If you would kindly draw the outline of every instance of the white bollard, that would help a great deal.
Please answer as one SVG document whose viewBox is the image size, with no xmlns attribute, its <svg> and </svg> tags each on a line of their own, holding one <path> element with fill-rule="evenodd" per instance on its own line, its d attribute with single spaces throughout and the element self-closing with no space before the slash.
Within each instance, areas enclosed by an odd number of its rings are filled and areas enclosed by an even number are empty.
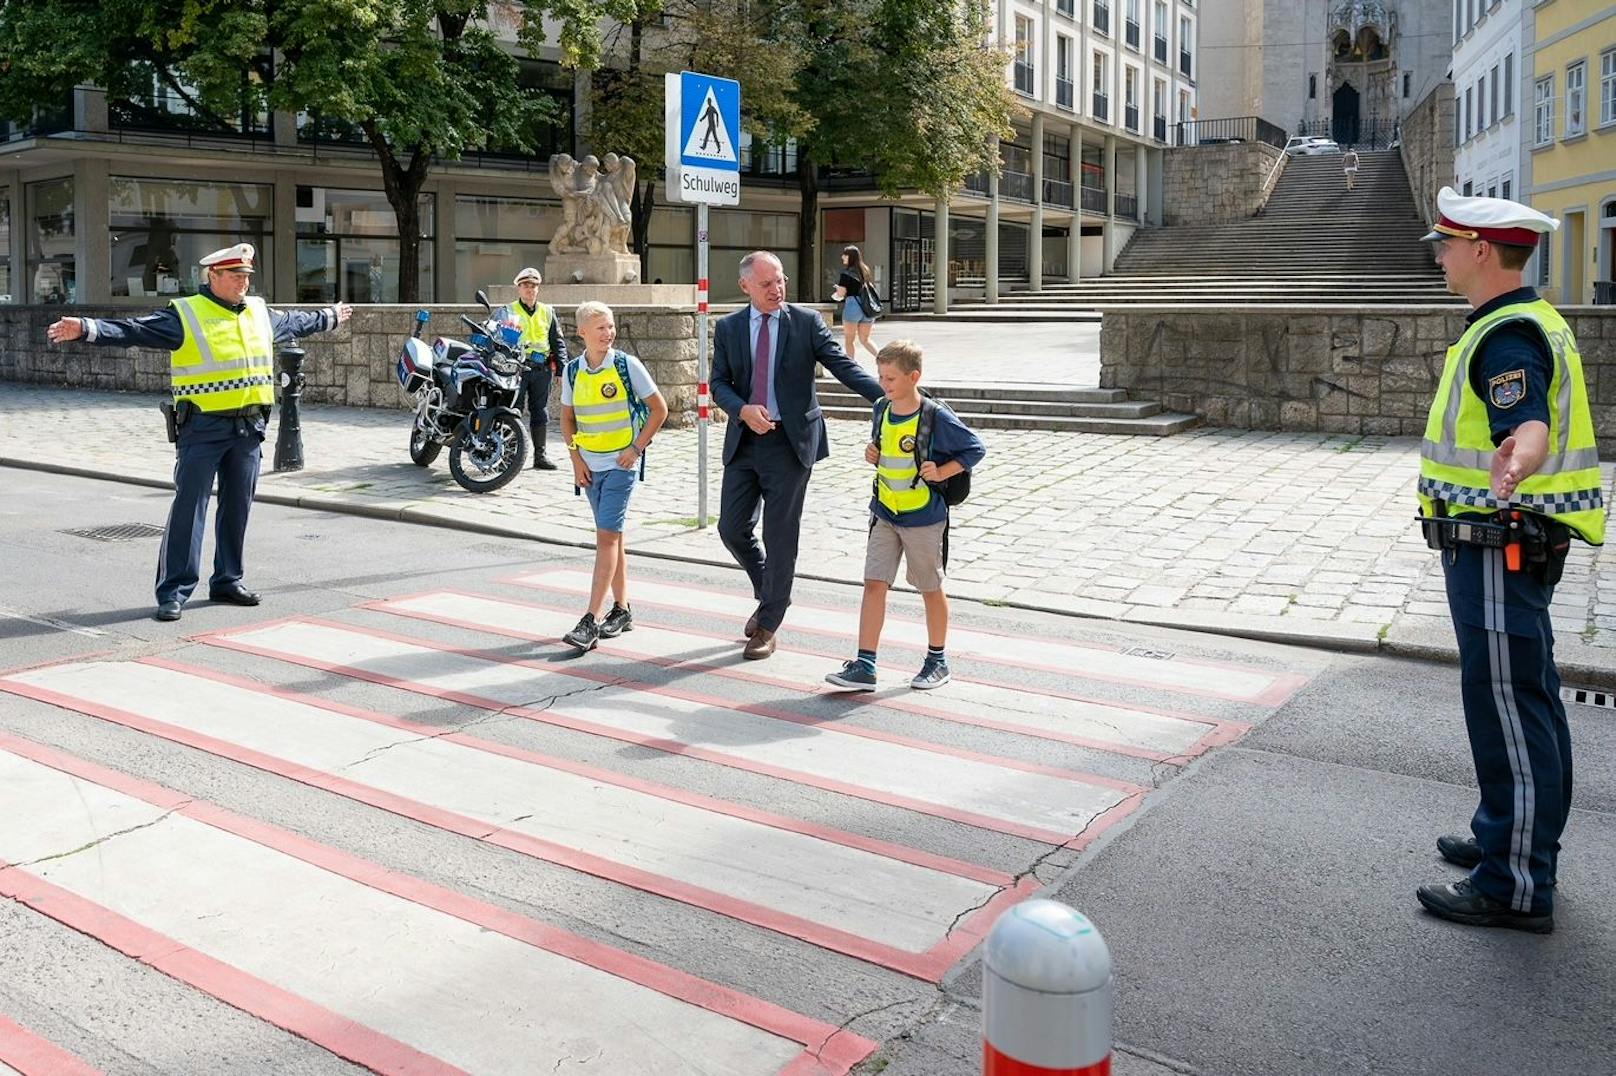
<svg viewBox="0 0 1616 1076">
<path fill-rule="evenodd" d="M 1113 989 L 1110 954 L 1101 934 L 1085 916 L 1054 900 L 1036 899 L 1014 905 L 996 920 L 985 945 L 983 1076 L 1107 1076 L 1111 1072 Z"/>
</svg>

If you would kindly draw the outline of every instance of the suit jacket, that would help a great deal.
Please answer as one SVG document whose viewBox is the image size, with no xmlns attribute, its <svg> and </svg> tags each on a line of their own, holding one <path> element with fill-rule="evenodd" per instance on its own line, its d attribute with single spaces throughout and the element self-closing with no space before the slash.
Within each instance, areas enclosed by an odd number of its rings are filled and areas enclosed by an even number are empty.
<svg viewBox="0 0 1616 1076">
<path fill-rule="evenodd" d="M 825 423 L 815 387 L 816 365 L 821 365 L 840 382 L 872 402 L 884 396 L 878 382 L 850 359 L 832 336 L 820 315 L 809 308 L 785 303 L 772 352 L 777 356 L 774 387 L 780 414 L 779 430 L 789 441 L 806 469 L 830 454 Z M 714 401 L 729 415 L 723 453 L 724 464 L 731 462 L 738 448 L 744 426 L 738 414 L 749 401 L 752 381 L 751 310 L 750 305 L 723 317 L 716 325 L 711 390 Z"/>
</svg>

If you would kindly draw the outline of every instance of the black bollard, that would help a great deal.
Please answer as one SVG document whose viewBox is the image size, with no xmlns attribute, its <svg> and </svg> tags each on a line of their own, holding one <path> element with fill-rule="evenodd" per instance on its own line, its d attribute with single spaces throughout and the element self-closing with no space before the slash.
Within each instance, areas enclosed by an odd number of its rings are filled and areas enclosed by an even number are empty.
<svg viewBox="0 0 1616 1076">
<path fill-rule="evenodd" d="M 306 353 L 301 347 L 290 345 L 281 349 L 279 354 L 280 364 L 279 384 L 281 392 L 280 415 L 274 457 L 274 472 L 299 471 L 304 467 L 299 408 L 305 377 L 302 369 Z"/>
</svg>

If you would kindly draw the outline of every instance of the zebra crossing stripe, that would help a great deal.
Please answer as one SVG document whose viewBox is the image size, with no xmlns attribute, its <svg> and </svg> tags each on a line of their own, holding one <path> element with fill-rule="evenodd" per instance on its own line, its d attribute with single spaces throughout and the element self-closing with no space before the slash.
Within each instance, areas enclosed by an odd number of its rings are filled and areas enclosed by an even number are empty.
<svg viewBox="0 0 1616 1076">
<path fill-rule="evenodd" d="M 1049 844 L 1082 847 L 1135 808 L 1146 790 L 1128 782 L 978 753 L 834 723 L 761 705 L 737 704 L 685 688 L 641 683 L 575 664 L 561 666 L 437 644 L 371 627 L 300 618 L 204 634 L 195 638 L 207 644 L 278 659 L 442 699 L 753 772 Z M 603 685 L 582 704 L 557 698 L 578 678 Z M 780 721 L 812 729 L 815 735 L 780 736 Z M 555 700 L 541 709 L 527 704 L 542 698 Z M 402 669 L 418 670 L 418 679 L 397 674 Z"/>
<path fill-rule="evenodd" d="M 862 1037 L 271 826 L 30 741 L 0 733 L 0 818 L 27 822 L 0 827 L 0 893 L 234 1006 L 377 1072 L 433 1074 L 499 1070 L 512 1059 L 563 1056 L 586 1039 L 599 1051 L 602 1071 L 728 1074 L 826 1072 L 842 1076 L 877 1045 Z M 58 854 L 94 843 L 95 855 Z"/>
<path fill-rule="evenodd" d="M 1 1015 L 0 1017 L 0 1073 L 15 1073 L 21 1076 L 100 1076 L 100 1071 L 67 1051 Z"/>
<path fill-rule="evenodd" d="M 1307 677 L 1287 672 L 1272 672 L 1250 666 L 1172 656 L 1167 660 L 1130 654 L 1121 649 L 1094 644 L 1017 636 L 950 625 L 948 644 L 949 653 L 1013 669 L 1047 671 L 1116 683 L 1131 684 L 1199 696 L 1276 706 L 1284 703 L 1307 682 Z M 721 591 L 697 585 L 635 579 L 632 602 L 682 612 L 719 616 L 738 623 L 752 614 L 756 603 L 739 591 Z M 849 645 L 857 638 L 859 611 L 856 601 L 844 609 L 793 601 L 785 630 L 829 636 Z M 505 582 L 575 596 L 588 596 L 592 579 L 588 573 L 567 567 L 514 576 Z M 882 647 L 902 646 L 920 652 L 928 645 L 924 622 L 888 614 L 883 627 Z"/>
<path fill-rule="evenodd" d="M 65 664 L 5 683 L 0 688 L 193 747 L 460 834 L 723 914 L 934 982 L 971 948 L 1001 909 L 1037 888 L 1037 883 L 956 860 L 773 815 L 468 736 L 256 684 L 244 679 L 155 657 L 135 662 Z M 715 844 L 736 853 L 717 863 L 705 850 Z M 957 929 L 956 919 L 976 908 Z"/>
<path fill-rule="evenodd" d="M 886 685 L 875 693 L 831 692 L 823 676 L 836 660 L 781 645 L 768 663 L 745 662 L 728 634 L 660 624 L 637 610 L 634 633 L 602 641 L 600 651 L 616 656 L 813 694 L 832 694 L 849 706 L 871 706 L 1066 743 L 1152 761 L 1182 763 L 1248 732 L 1247 723 L 1099 701 L 1050 691 L 1011 688 L 976 680 L 955 668 L 949 691 L 917 698 L 907 685 L 907 672 L 895 685 L 888 673 Z M 574 617 L 554 604 L 535 604 L 450 589 L 365 603 L 361 607 L 410 618 L 551 644 L 572 627 Z"/>
</svg>

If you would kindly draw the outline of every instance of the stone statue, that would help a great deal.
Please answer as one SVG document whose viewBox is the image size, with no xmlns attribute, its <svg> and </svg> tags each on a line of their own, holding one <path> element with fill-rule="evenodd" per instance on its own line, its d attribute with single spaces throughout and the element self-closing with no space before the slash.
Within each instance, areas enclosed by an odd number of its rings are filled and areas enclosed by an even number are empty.
<svg viewBox="0 0 1616 1076">
<path fill-rule="evenodd" d="M 577 161 L 567 154 L 556 154 L 550 160 L 550 177 L 553 187 L 562 200 L 563 218 L 548 248 L 552 254 L 627 255 L 631 221 L 630 203 L 637 166 L 632 158 L 607 152 L 604 162 L 592 155 Z"/>
</svg>

